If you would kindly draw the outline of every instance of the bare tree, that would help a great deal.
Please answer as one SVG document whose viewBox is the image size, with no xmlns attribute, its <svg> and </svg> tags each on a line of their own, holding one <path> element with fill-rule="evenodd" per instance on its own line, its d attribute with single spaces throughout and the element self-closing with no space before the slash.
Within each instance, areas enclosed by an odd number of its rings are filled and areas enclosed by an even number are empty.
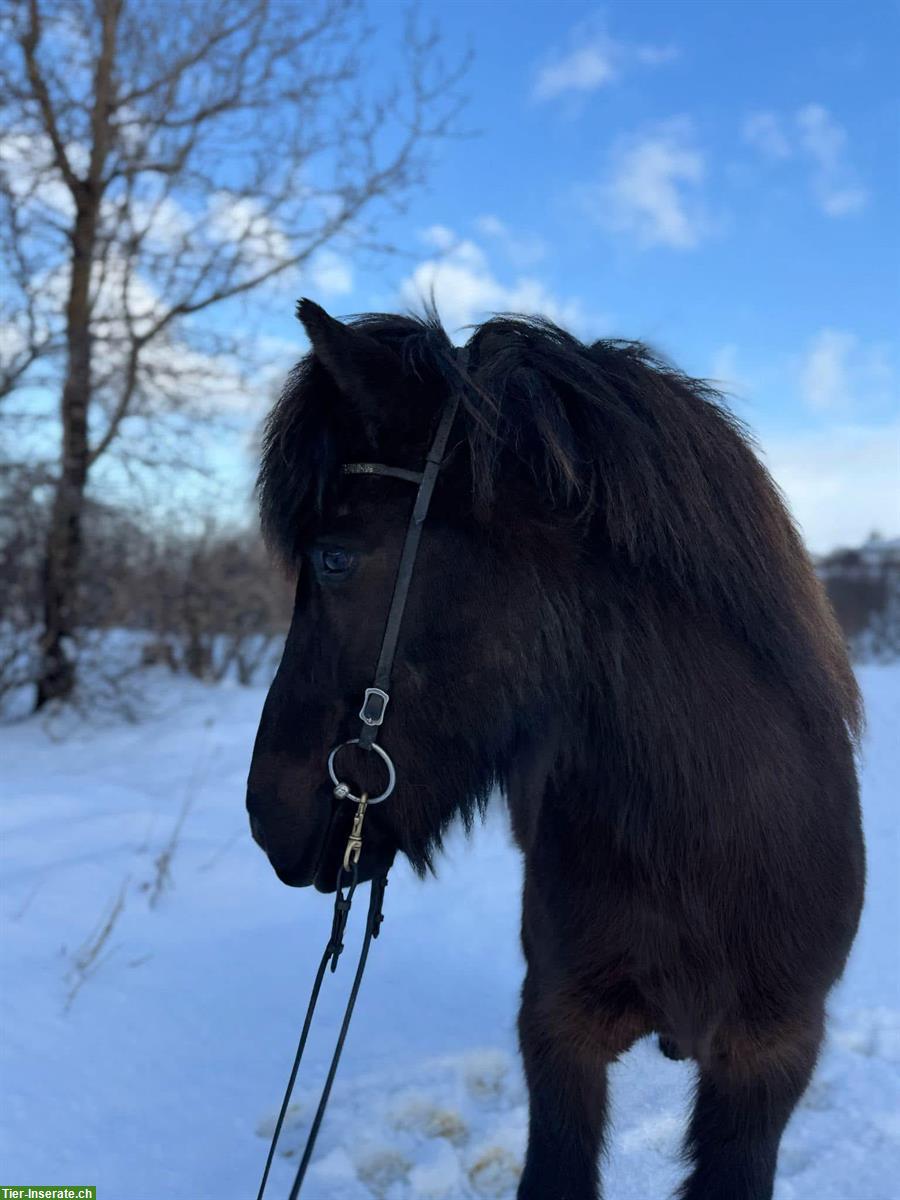
<svg viewBox="0 0 900 1200">
<path fill-rule="evenodd" d="M 0 84 L 2 121 L 0 202 L 6 219 L 0 246 L 10 266 L 0 366 L 0 398 L 39 384 L 58 388 L 60 444 L 44 559 L 41 664 L 36 705 L 71 694 L 76 668 L 66 642 L 76 623 L 85 489 L 92 469 L 113 446 L 132 438 L 131 454 L 145 453 L 139 433 L 218 374 L 233 389 L 241 388 L 237 340 L 212 311 L 315 261 L 336 244 L 377 246 L 380 222 L 424 177 L 431 146 L 452 131 L 459 107 L 457 87 L 466 64 L 445 65 L 438 36 L 410 19 L 387 91 L 372 91 L 364 60 L 370 32 L 359 0 L 156 0 L 0 0 Z"/>
</svg>

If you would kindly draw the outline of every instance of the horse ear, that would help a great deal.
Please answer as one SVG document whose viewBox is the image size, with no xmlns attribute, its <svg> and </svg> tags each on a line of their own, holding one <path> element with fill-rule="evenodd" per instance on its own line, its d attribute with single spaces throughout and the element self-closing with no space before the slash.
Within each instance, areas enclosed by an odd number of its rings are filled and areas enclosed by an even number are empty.
<svg viewBox="0 0 900 1200">
<path fill-rule="evenodd" d="M 298 303 L 296 313 L 310 340 L 315 357 L 329 374 L 338 388 L 364 418 L 377 419 L 380 414 L 382 397 L 396 390 L 401 380 L 400 362 L 392 352 L 369 335 L 332 317 L 313 301 L 303 298 Z"/>
</svg>

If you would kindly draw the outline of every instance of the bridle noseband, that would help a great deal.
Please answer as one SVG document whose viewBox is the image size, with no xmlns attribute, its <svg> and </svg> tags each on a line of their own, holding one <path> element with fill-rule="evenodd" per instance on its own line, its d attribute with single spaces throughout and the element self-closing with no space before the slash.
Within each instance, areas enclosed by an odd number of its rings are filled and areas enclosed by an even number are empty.
<svg viewBox="0 0 900 1200">
<path fill-rule="evenodd" d="M 358 805 L 339 872 L 331 932 L 319 965 L 288 1084 L 272 1138 L 257 1198 L 262 1200 L 276 1148 L 308 1036 L 319 993 L 328 965 L 334 971 L 343 948 L 343 937 L 358 876 L 358 864 L 362 846 L 362 828 L 367 806 L 387 800 L 396 786 L 396 771 L 393 761 L 377 740 L 390 698 L 392 672 L 422 532 L 462 395 L 458 387 L 446 402 L 422 472 L 376 463 L 346 463 L 342 468 L 343 475 L 386 476 L 417 484 L 417 490 L 401 553 L 373 684 L 366 689 L 359 715 L 362 725 L 359 736 L 334 746 L 328 757 L 327 766 L 336 800 L 349 799 Z M 362 948 L 333 1057 L 288 1200 L 296 1200 L 302 1186 L 325 1111 L 362 978 L 371 942 L 377 936 L 383 919 L 381 910 L 387 872 L 373 878 Z M 337 775 L 334 761 L 341 749 L 352 746 L 376 753 L 386 765 L 388 776 L 385 791 L 370 800 L 365 791 L 358 798 Z M 464 376 L 468 354 L 465 348 L 456 351 L 460 374 Z"/>
</svg>

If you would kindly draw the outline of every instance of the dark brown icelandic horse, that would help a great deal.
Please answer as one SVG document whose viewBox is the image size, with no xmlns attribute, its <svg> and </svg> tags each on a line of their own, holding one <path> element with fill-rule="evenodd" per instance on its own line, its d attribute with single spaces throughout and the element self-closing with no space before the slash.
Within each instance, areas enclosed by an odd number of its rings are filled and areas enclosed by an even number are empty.
<svg viewBox="0 0 900 1200">
<path fill-rule="evenodd" d="M 475 329 L 463 366 L 437 321 L 376 314 L 343 325 L 306 300 L 298 311 L 312 343 L 269 419 L 259 485 L 264 532 L 298 574 L 295 611 L 278 672 L 265 703 L 250 772 L 248 803 L 254 833 L 285 883 L 333 889 L 353 807 L 333 801 L 325 767 L 330 747 L 357 734 L 360 697 L 372 680 L 415 489 L 402 478 L 341 473 L 341 464 L 366 460 L 419 471 L 449 395 L 461 398 L 416 562 L 381 741 L 398 767 L 397 791 L 367 815 L 362 877 L 384 872 L 398 849 L 424 874 L 455 816 L 469 822 L 497 787 L 505 793 L 525 867 L 522 936 L 527 966 L 518 1028 L 530 1096 L 530 1129 L 519 1200 L 594 1200 L 606 1117 L 606 1068 L 640 1037 L 656 1032 L 664 1052 L 696 1061 L 699 1081 L 686 1139 L 685 1200 L 762 1200 L 771 1195 L 781 1132 L 810 1079 L 823 1033 L 825 999 L 847 959 L 862 904 L 864 863 L 854 759 L 861 704 L 838 630 L 783 502 L 740 427 L 708 385 L 686 377 L 635 343 L 603 340 L 587 346 L 545 321 L 497 318 Z M 382 765 L 374 755 L 350 750 L 356 787 L 383 787 Z"/>
</svg>

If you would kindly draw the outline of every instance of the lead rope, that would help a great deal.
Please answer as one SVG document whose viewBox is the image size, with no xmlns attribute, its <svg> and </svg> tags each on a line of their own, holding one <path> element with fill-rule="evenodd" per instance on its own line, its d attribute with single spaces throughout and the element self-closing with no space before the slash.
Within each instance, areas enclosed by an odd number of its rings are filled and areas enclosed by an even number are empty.
<svg viewBox="0 0 900 1200">
<path fill-rule="evenodd" d="M 392 669 L 422 530 L 460 402 L 458 391 L 447 400 L 421 473 L 375 463 L 344 464 L 344 473 L 395 476 L 417 484 L 417 494 L 402 550 L 373 686 L 367 689 L 359 716 L 364 724 L 359 737 L 334 748 L 328 757 L 328 770 L 334 784 L 334 795 L 337 800 L 350 799 L 358 805 L 338 876 L 332 930 L 317 971 L 288 1084 L 271 1141 L 257 1197 L 263 1200 L 269 1173 L 305 1047 L 329 959 L 333 973 L 343 948 L 343 937 L 358 878 L 358 865 L 362 844 L 362 827 L 368 804 L 384 801 L 394 789 L 395 773 L 391 758 L 376 741 L 388 701 Z M 372 880 L 366 927 L 355 976 L 329 1070 L 288 1200 L 297 1200 L 309 1165 L 341 1055 L 363 975 L 372 939 L 377 937 L 383 918 L 382 907 L 387 874 Z M 358 799 L 338 777 L 333 764 L 341 745 L 355 745 L 367 751 L 376 751 L 388 768 L 388 788 L 370 801 L 365 791 Z M 463 347 L 455 351 L 461 375 L 465 376 L 469 351 Z M 343 891 L 345 874 L 351 880 L 345 896 Z"/>
<path fill-rule="evenodd" d="M 343 939 L 358 880 L 358 865 L 362 827 L 368 798 L 364 794 L 360 799 L 338 876 L 332 928 L 317 971 L 289 1079 L 270 1145 L 257 1197 L 262 1200 L 279 1138 L 304 1052 L 319 995 L 328 965 L 334 974 L 344 946 Z M 353 983 L 329 1069 L 288 1200 L 297 1200 L 311 1159 L 340 1059 L 360 987 L 372 939 L 377 937 L 383 920 L 382 905 L 388 878 L 385 874 L 372 880 L 365 931 Z M 349 887 L 344 879 L 349 876 Z"/>
</svg>

